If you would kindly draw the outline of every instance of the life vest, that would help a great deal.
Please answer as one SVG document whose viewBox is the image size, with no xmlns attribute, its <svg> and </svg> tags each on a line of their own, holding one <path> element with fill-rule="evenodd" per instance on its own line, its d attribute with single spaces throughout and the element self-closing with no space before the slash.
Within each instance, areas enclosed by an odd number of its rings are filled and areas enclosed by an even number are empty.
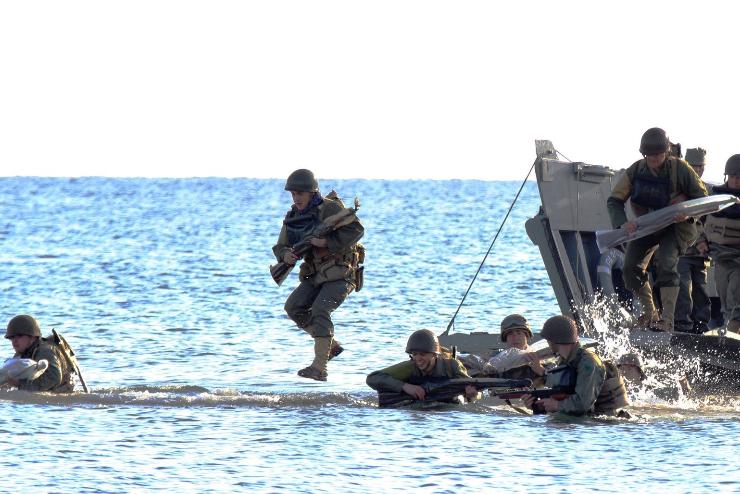
<svg viewBox="0 0 740 494">
<path fill-rule="evenodd" d="M 672 193 L 677 187 L 677 161 L 674 159 L 669 159 L 665 162 L 668 169 L 668 176 L 658 177 L 652 175 L 648 170 L 644 173 L 640 173 L 640 165 L 635 167 L 635 173 L 632 179 L 632 190 L 630 199 L 633 209 L 638 216 L 645 214 L 650 211 L 660 209 L 666 207 L 670 204 Z"/>
<path fill-rule="evenodd" d="M 604 360 L 603 363 L 606 369 L 606 378 L 598 394 L 593 408 L 596 413 L 607 411 L 613 411 L 630 405 L 627 395 L 627 392 L 624 381 L 618 368 L 614 363 L 608 360 Z"/>
<path fill-rule="evenodd" d="M 740 205 L 736 204 L 722 210 L 707 216 L 704 225 L 704 231 L 707 239 L 711 242 L 723 245 L 740 245 Z M 730 194 L 738 196 L 740 191 L 721 186 L 716 186 L 713 190 L 714 194 Z"/>
</svg>

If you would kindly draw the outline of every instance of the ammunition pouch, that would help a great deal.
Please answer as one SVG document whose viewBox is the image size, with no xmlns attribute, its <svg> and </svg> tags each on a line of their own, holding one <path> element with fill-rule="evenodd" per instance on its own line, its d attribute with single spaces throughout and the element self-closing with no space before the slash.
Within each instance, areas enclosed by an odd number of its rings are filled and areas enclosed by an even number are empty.
<svg viewBox="0 0 740 494">
<path fill-rule="evenodd" d="M 704 232 L 707 238 L 710 242 L 725 245 L 740 245 L 740 219 L 736 219 L 725 217 L 720 217 L 713 215 L 709 215 L 706 219 L 704 227 Z"/>
</svg>

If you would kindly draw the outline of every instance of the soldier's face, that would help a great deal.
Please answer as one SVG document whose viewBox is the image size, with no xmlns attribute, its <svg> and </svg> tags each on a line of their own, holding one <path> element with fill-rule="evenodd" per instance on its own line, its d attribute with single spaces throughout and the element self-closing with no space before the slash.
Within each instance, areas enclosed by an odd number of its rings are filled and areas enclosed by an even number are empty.
<svg viewBox="0 0 740 494">
<path fill-rule="evenodd" d="M 290 191 L 294 205 L 299 209 L 305 209 L 308 205 L 313 195 L 313 192 L 297 191 Z"/>
<path fill-rule="evenodd" d="M 30 347 L 33 342 L 34 338 L 32 336 L 24 335 L 16 335 L 9 338 L 15 351 L 18 353 L 23 353 L 26 349 Z"/>
<path fill-rule="evenodd" d="M 646 161 L 649 168 L 653 170 L 659 169 L 665 161 L 667 157 L 667 152 L 662 152 L 664 153 L 652 154 L 646 156 Z"/>
<path fill-rule="evenodd" d="M 696 172 L 699 177 L 700 177 L 703 175 L 705 167 L 704 165 L 700 165 L 694 166 L 696 165 L 692 165 L 693 170 Z"/>
<path fill-rule="evenodd" d="M 509 333 L 506 338 L 506 343 L 509 348 L 517 348 L 521 350 L 526 350 L 528 347 L 528 340 L 527 333 L 523 330 L 519 329 L 515 329 Z"/>
<path fill-rule="evenodd" d="M 732 175 L 728 176 L 728 187 L 734 189 L 740 189 L 740 175 Z"/>
<path fill-rule="evenodd" d="M 412 352 L 410 355 L 412 360 L 417 368 L 423 373 L 428 373 L 432 371 L 435 365 L 436 361 L 436 354 L 429 352 Z"/>
</svg>

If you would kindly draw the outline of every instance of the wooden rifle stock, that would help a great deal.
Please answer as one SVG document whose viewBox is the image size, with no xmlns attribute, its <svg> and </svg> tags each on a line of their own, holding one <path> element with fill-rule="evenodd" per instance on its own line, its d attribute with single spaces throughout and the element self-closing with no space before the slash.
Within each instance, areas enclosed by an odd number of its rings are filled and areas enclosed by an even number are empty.
<svg viewBox="0 0 740 494">
<path fill-rule="evenodd" d="M 461 378 L 459 379 L 430 380 L 417 384 L 424 388 L 426 396 L 423 401 L 417 400 L 404 392 L 378 392 L 379 407 L 383 408 L 407 405 L 416 402 L 430 402 L 450 400 L 465 393 L 465 389 L 469 384 L 480 391 L 492 388 L 505 388 L 509 391 L 513 388 L 531 388 L 533 382 L 528 379 L 471 378 Z"/>
</svg>

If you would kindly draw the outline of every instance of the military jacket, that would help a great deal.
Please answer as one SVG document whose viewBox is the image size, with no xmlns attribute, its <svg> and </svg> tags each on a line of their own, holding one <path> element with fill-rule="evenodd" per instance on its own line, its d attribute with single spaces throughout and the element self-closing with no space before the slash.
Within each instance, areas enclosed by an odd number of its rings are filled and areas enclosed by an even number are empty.
<svg viewBox="0 0 740 494">
<path fill-rule="evenodd" d="M 40 339 L 22 353 L 16 353 L 15 358 L 29 358 L 35 360 L 48 360 L 48 367 L 44 373 L 36 379 L 31 381 L 27 380 L 21 381 L 19 385 L 19 390 L 32 391 L 71 392 L 73 387 L 70 369 L 68 369 L 65 361 L 59 350 L 52 344 Z"/>
<path fill-rule="evenodd" d="M 327 241 L 327 248 L 321 248 L 314 247 L 306 254 L 300 267 L 299 275 L 302 281 L 313 277 L 315 283 L 320 284 L 327 281 L 334 281 L 343 279 L 354 284 L 354 271 L 357 267 L 357 260 L 356 245 L 364 233 L 364 228 L 357 217 L 354 221 L 331 232 L 324 237 Z M 315 225 L 320 224 L 327 218 L 341 211 L 344 207 L 340 200 L 325 197 L 322 203 L 309 212 L 315 216 Z M 283 224 L 276 244 L 272 250 L 277 260 L 282 261 L 286 252 L 292 248 L 286 225 Z M 296 211 L 295 206 L 286 214 L 286 219 L 290 218 Z"/>
<path fill-rule="evenodd" d="M 437 356 L 436 364 L 431 374 L 425 376 L 411 360 L 405 361 L 372 373 L 367 377 L 366 382 L 368 386 L 378 391 L 384 391 L 400 393 L 404 385 L 414 380 L 421 380 L 424 378 L 444 378 L 453 379 L 470 377 L 462 363 L 456 359 L 449 359 Z"/>
<path fill-rule="evenodd" d="M 578 344 L 565 359 L 561 358 L 559 364 L 564 364 L 576 369 L 577 374 L 576 379 L 575 393 L 559 403 L 559 412 L 574 415 L 581 415 L 591 412 L 602 388 L 606 379 L 606 369 L 600 358 L 592 352 L 583 348 Z M 545 381 L 548 388 L 559 383 Z M 552 376 L 559 379 L 558 375 Z"/>
<path fill-rule="evenodd" d="M 686 161 L 670 156 L 658 171 L 653 171 L 648 167 L 646 159 L 639 160 L 631 165 L 620 178 L 614 187 L 607 203 L 608 210 L 613 228 L 619 228 L 627 221 L 624 203 L 633 196 L 635 181 L 642 177 L 665 181 L 667 185 L 667 205 L 707 196 L 707 191 L 702 181 Z M 678 240 L 684 250 L 696 240 L 697 232 L 693 222 L 685 221 L 675 224 L 675 229 Z M 653 209 L 635 204 L 633 200 L 633 210 L 637 216 L 645 214 Z"/>
</svg>

